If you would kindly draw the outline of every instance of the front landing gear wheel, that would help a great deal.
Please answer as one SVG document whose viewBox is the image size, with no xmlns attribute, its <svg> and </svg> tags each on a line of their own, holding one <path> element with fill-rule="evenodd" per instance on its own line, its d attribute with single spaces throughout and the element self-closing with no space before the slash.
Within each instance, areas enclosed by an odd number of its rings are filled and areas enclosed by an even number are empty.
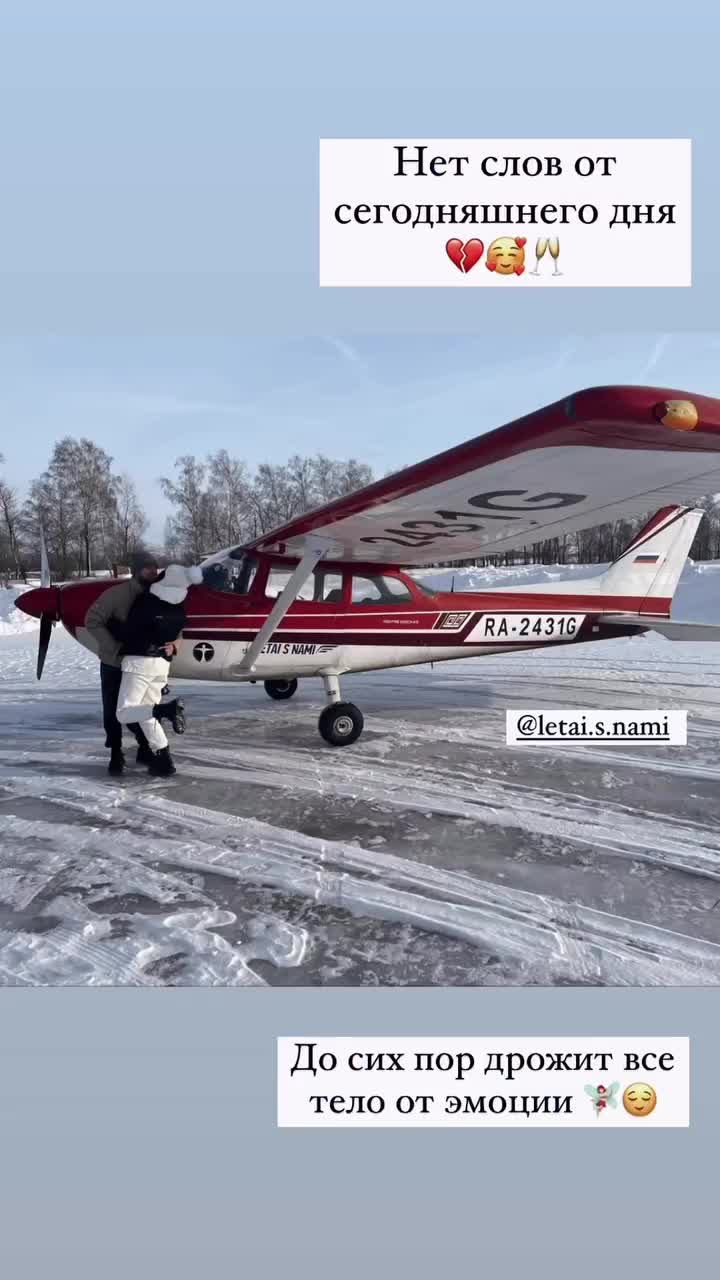
<svg viewBox="0 0 720 1280">
<path fill-rule="evenodd" d="M 349 745 L 356 741 L 362 733 L 364 722 L 362 714 L 354 704 L 347 702 L 337 702 L 326 707 L 320 715 L 318 725 L 320 734 L 326 742 L 334 746 L 342 746 Z"/>
<path fill-rule="evenodd" d="M 283 681 L 279 680 L 269 680 L 264 682 L 264 688 L 267 694 L 272 698 L 276 700 L 285 700 L 290 698 L 295 694 L 299 682 L 295 679 Z"/>
</svg>

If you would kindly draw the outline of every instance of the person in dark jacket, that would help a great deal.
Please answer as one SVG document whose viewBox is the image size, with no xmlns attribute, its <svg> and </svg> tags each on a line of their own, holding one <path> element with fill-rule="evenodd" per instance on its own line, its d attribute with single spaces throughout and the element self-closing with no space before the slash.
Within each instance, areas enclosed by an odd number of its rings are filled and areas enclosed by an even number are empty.
<svg viewBox="0 0 720 1280">
<path fill-rule="evenodd" d="M 119 774 L 124 772 L 125 758 L 122 749 L 123 726 L 119 722 L 116 714 L 119 691 L 122 677 L 120 643 L 114 631 L 125 622 L 132 605 L 158 577 L 160 571 L 157 559 L 151 554 L 139 550 L 132 560 L 132 576 L 103 592 L 89 609 L 85 621 L 85 625 L 100 659 L 101 689 L 106 746 L 111 752 L 108 773 Z M 144 734 L 136 723 L 126 725 L 137 741 L 137 764 L 150 764 L 152 753 Z"/>
<path fill-rule="evenodd" d="M 190 585 L 203 582 L 200 569 L 188 569 L 180 565 L 170 565 L 160 579 L 134 601 L 124 624 L 113 626 L 113 633 L 120 639 L 122 675 L 116 715 L 121 724 L 139 723 L 153 753 L 149 766 L 150 773 L 157 776 L 168 776 L 176 772 L 161 721 L 163 717 L 173 718 L 173 704 L 160 705 L 163 690 L 167 683 L 170 663 L 177 650 L 178 640 L 187 620 L 183 604 Z"/>
</svg>

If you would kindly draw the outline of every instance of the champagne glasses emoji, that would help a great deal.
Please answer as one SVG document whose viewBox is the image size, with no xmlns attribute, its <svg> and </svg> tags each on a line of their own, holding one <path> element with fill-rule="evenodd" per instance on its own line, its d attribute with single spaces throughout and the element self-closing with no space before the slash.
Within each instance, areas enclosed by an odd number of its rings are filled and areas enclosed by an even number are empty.
<svg viewBox="0 0 720 1280">
<path fill-rule="evenodd" d="M 530 273 L 531 275 L 538 276 L 539 274 L 539 264 L 548 247 L 548 238 L 538 238 L 535 249 L 536 261 L 535 267 Z"/>
<path fill-rule="evenodd" d="M 548 246 L 549 252 L 554 261 L 553 276 L 559 276 L 563 274 L 558 270 L 557 261 L 560 252 L 559 239 L 556 237 L 551 237 L 548 242 Z"/>
</svg>

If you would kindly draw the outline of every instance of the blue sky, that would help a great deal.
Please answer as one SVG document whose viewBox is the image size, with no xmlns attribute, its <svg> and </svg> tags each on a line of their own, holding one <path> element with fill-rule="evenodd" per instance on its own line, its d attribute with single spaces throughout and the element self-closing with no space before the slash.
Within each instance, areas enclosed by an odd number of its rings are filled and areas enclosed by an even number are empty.
<svg viewBox="0 0 720 1280">
<path fill-rule="evenodd" d="M 549 7 L 519 0 L 506 8 L 459 0 L 449 8 L 422 0 L 341 4 L 334 0 L 276 0 L 271 6 L 224 0 L 5 0 L 0 12 L 0 335 L 219 336 L 486 332 L 511 334 L 644 331 L 663 325 L 686 330 L 715 326 L 720 273 L 716 242 L 720 195 L 716 87 L 720 13 L 702 0 L 588 6 L 561 0 Z M 689 137 L 693 138 L 696 276 L 693 289 L 523 291 L 523 295 L 458 290 L 320 290 L 317 286 L 318 138 L 323 137 Z M 618 252 L 626 251 L 632 233 L 618 228 Z"/>
<path fill-rule="evenodd" d="M 349 5 L 330 0 L 278 0 L 271 6 L 213 0 L 10 0 L 0 8 L 0 439 L 11 476 L 23 487 L 44 467 L 54 440 L 67 433 L 93 435 L 140 481 L 157 533 L 165 517 L 156 480 L 180 454 L 226 447 L 254 463 L 298 451 L 361 456 L 379 471 L 416 460 L 585 384 L 648 381 L 718 395 L 720 264 L 717 227 L 720 192 L 716 91 L 720 16 L 701 2 L 580 6 L 561 0 L 549 7 L 518 0 L 506 9 L 459 0 L 450 9 L 421 0 Z M 317 151 L 319 137 L 689 137 L 693 139 L 695 282 L 691 289 L 515 291 L 325 289 L 317 287 Z"/>
<path fill-rule="evenodd" d="M 292 453 L 324 452 L 335 457 L 357 456 L 379 472 L 414 462 L 587 385 L 615 382 L 643 383 L 720 397 L 720 331 L 627 333 L 620 330 L 610 335 L 507 339 L 472 335 L 332 335 L 324 338 L 133 341 L 90 339 L 0 343 L 0 419 L 10 428 L 2 433 L 7 475 L 22 488 L 44 468 L 54 441 L 64 433 L 92 436 L 114 457 L 116 467 L 134 475 L 156 536 L 160 535 L 167 509 L 156 481 L 182 453 L 204 454 L 223 447 L 255 464 L 266 460 L 283 461 Z"/>
</svg>

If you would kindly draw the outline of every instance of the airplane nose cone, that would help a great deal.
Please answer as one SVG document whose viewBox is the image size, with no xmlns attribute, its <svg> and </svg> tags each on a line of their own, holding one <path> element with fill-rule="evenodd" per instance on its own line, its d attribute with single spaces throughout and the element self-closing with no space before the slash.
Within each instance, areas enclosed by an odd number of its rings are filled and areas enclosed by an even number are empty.
<svg viewBox="0 0 720 1280">
<path fill-rule="evenodd" d="M 31 589 L 15 599 L 15 605 L 29 616 L 41 618 L 43 614 L 51 614 L 55 619 L 59 618 L 59 594 L 56 588 L 50 587 Z"/>
</svg>

